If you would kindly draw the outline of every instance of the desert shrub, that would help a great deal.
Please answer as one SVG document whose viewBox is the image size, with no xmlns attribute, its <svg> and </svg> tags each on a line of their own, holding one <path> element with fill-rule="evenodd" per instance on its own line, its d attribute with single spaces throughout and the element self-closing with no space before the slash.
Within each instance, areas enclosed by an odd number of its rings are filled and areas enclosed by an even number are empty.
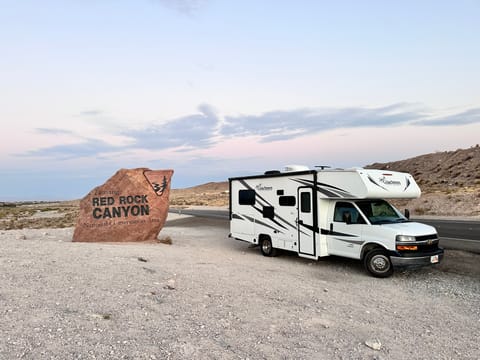
<svg viewBox="0 0 480 360">
<path fill-rule="evenodd" d="M 427 211 L 427 209 L 425 208 L 420 207 L 416 207 L 414 210 L 414 213 L 418 215 L 424 215 Z"/>
<path fill-rule="evenodd" d="M 163 237 L 159 239 L 158 240 L 159 243 L 165 244 L 172 245 L 173 242 L 171 237 L 170 236 L 167 236 Z"/>
</svg>

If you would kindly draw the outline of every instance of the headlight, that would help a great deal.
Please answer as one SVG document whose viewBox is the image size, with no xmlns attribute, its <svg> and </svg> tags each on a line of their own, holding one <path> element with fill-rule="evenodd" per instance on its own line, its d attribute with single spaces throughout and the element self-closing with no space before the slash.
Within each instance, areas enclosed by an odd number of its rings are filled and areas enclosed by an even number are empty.
<svg viewBox="0 0 480 360">
<path fill-rule="evenodd" d="M 396 237 L 396 241 L 399 242 L 415 242 L 416 240 L 415 236 L 401 235 L 397 235 Z"/>
</svg>

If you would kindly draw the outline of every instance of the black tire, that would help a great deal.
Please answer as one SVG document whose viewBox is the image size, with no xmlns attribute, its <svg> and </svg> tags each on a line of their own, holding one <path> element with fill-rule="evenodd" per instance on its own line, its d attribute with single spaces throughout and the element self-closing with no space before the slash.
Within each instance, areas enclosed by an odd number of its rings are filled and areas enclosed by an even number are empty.
<svg viewBox="0 0 480 360">
<path fill-rule="evenodd" d="M 368 252 L 364 259 L 364 264 L 365 268 L 369 273 L 375 277 L 382 278 L 388 277 L 392 275 L 394 270 L 390 258 L 388 254 L 385 250 L 381 249 L 375 249 Z"/>
<path fill-rule="evenodd" d="M 263 255 L 269 257 L 273 257 L 277 255 L 277 249 L 273 248 L 271 240 L 268 236 L 264 236 L 266 237 L 262 237 L 260 241 L 260 248 Z"/>
</svg>

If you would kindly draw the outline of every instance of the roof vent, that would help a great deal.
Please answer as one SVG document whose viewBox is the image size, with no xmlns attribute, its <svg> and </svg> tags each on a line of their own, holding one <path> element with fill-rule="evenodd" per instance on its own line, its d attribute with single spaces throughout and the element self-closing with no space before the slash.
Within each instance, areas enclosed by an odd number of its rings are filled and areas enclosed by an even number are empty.
<svg viewBox="0 0 480 360">
<path fill-rule="evenodd" d="M 284 172 L 293 172 L 302 171 L 306 171 L 310 170 L 308 166 L 302 165 L 286 165 L 284 168 Z"/>
<path fill-rule="evenodd" d="M 278 170 L 267 170 L 269 171 L 265 171 L 264 174 L 265 175 L 273 175 L 282 173 Z"/>
</svg>

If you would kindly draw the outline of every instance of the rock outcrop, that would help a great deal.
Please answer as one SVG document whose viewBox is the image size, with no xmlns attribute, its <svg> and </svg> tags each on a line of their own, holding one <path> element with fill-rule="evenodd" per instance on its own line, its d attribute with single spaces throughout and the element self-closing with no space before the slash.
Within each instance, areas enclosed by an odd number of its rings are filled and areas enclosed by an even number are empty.
<svg viewBox="0 0 480 360">
<path fill-rule="evenodd" d="M 158 235 L 164 224 L 168 214 L 170 186 L 173 170 L 151 170 L 147 168 L 139 168 L 135 169 L 121 169 L 102 185 L 95 188 L 81 200 L 79 217 L 74 232 L 73 241 L 78 242 L 132 242 L 156 240 Z"/>
</svg>

